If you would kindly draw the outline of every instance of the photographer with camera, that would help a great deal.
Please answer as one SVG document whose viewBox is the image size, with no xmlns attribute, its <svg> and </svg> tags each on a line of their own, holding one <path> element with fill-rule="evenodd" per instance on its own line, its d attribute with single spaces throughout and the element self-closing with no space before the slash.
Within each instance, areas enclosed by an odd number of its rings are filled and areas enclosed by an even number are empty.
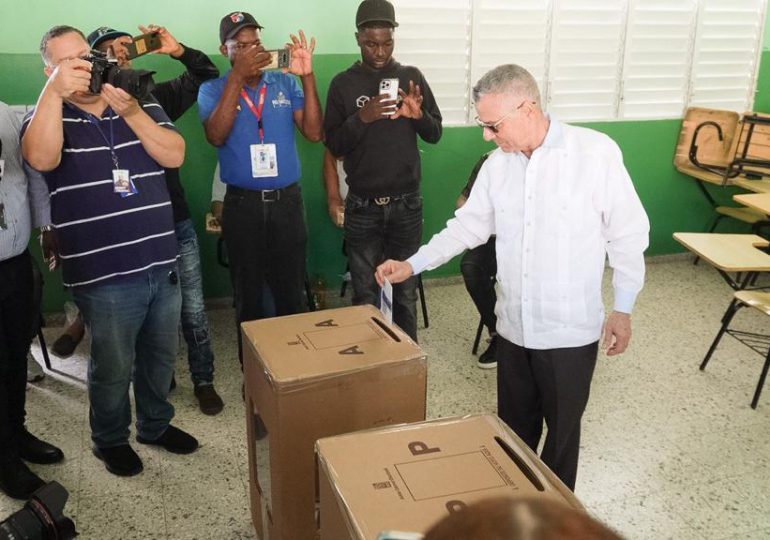
<svg viewBox="0 0 770 540">
<path fill-rule="evenodd" d="M 204 302 L 199 245 L 182 184 L 179 168 L 165 168 L 165 178 L 171 201 L 174 218 L 182 299 L 181 321 L 183 334 L 187 347 L 189 369 L 194 387 L 194 393 L 204 414 L 217 415 L 223 408 L 224 404 L 214 387 L 214 356 L 210 341 L 210 333 Z M 179 77 L 156 84 L 151 93 L 172 121 L 178 120 L 196 101 L 199 87 L 204 81 L 215 78 L 219 75 L 218 69 L 204 53 L 179 43 L 165 27 L 150 25 L 138 27 L 144 36 L 157 37 L 159 47 L 151 52 L 158 54 L 165 54 L 181 62 L 187 69 Z M 92 48 L 106 54 L 108 58 L 114 58 L 119 69 L 132 69 L 128 46 L 133 42 L 129 33 L 106 27 L 101 27 L 88 34 L 88 41 Z M 83 321 L 78 317 L 53 346 L 54 352 L 71 354 L 84 333 Z"/>
<path fill-rule="evenodd" d="M 19 144 L 20 120 L 6 103 L 0 102 L 0 490 L 12 498 L 27 499 L 44 483 L 23 461 L 41 464 L 57 463 L 64 458 L 61 450 L 35 437 L 25 428 L 25 417 L 27 354 L 32 339 L 30 330 L 34 317 L 39 314 L 33 309 L 33 268 L 31 255 L 27 249 L 31 228 L 47 226 L 50 222 L 48 191 L 42 178 L 37 174 L 23 168 Z"/>
<path fill-rule="evenodd" d="M 137 442 L 160 446 L 173 453 L 191 453 L 197 449 L 198 440 L 169 424 L 175 412 L 167 398 L 177 349 L 177 332 L 181 306 L 173 217 L 163 169 L 179 167 L 184 159 L 185 143 L 161 107 L 145 95 L 139 99 L 97 77 L 93 67 L 102 60 L 89 56 L 90 46 L 79 29 L 57 25 L 42 37 L 40 48 L 48 80 L 33 111 L 22 124 L 22 149 L 25 160 L 35 169 L 43 172 L 51 195 L 51 211 L 64 285 L 70 289 L 92 338 L 88 380 L 93 451 L 111 473 L 128 477 L 143 471 L 142 461 L 128 443 L 131 414 L 128 390 L 133 381 L 137 420 Z"/>
<path fill-rule="evenodd" d="M 343 156 L 349 192 L 345 201 L 344 224 L 346 248 L 353 289 L 353 303 L 378 305 L 380 296 L 374 273 L 377 265 L 389 258 L 405 258 L 419 247 L 422 236 L 422 197 L 420 193 L 421 168 L 416 136 L 429 143 L 437 143 L 442 135 L 442 118 L 430 88 L 422 73 L 416 67 L 400 65 L 393 57 L 396 23 L 394 6 L 386 0 L 365 0 L 359 5 L 356 15 L 356 39 L 361 52 L 361 60 L 333 78 L 326 103 L 325 144 L 333 156 Z M 417 340 L 416 305 L 416 278 L 412 278 L 393 287 L 393 319 L 412 339 Z"/>
<path fill-rule="evenodd" d="M 294 132 L 295 126 L 311 143 L 322 140 L 322 114 L 312 67 L 312 55 L 316 40 L 307 41 L 303 32 L 291 36 L 290 59 L 281 72 L 281 58 L 286 59 L 287 51 L 275 51 L 275 59 L 262 45 L 259 25 L 251 14 L 233 11 L 220 21 L 220 52 L 229 58 L 232 68 L 224 77 L 202 84 L 198 98 L 199 110 L 208 142 L 217 147 L 222 180 L 227 186 L 223 207 L 222 228 L 234 284 L 237 323 L 264 317 L 263 302 L 264 283 L 271 289 L 277 315 L 287 315 L 305 311 L 304 293 L 306 232 L 303 203 L 298 181 L 301 173 Z M 241 351 L 240 332 L 238 332 L 239 356 Z"/>
</svg>

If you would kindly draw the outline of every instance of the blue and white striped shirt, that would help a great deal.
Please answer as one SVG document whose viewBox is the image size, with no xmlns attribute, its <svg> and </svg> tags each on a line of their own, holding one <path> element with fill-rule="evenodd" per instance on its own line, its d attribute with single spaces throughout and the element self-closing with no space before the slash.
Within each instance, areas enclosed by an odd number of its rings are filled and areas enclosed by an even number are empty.
<svg viewBox="0 0 770 540">
<path fill-rule="evenodd" d="M 65 102 L 63 109 L 64 141 L 60 165 L 52 171 L 44 173 L 51 198 L 51 219 L 56 232 L 62 267 L 64 285 L 70 287 L 86 286 L 135 277 L 153 267 L 172 264 L 176 259 L 176 245 L 171 206 L 163 168 L 152 159 L 128 124 L 108 107 L 99 119 L 72 105 Z M 112 171 L 115 167 L 109 150 L 112 143 L 121 169 L 127 169 L 138 193 L 126 197 L 114 192 Z M 156 102 L 142 103 L 143 110 L 161 126 L 175 129 L 163 110 Z M 34 110 L 25 118 L 22 131 L 27 127 Z"/>
</svg>

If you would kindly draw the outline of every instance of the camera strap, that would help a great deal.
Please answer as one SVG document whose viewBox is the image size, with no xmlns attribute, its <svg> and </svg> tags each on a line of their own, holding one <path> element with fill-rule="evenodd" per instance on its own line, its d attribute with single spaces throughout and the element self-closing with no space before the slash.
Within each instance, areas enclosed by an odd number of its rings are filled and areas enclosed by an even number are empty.
<svg viewBox="0 0 770 540">
<path fill-rule="evenodd" d="M 240 94 L 253 114 L 257 118 L 260 142 L 262 145 L 264 142 L 264 129 L 262 119 L 262 113 L 264 106 L 267 88 L 265 83 L 263 83 L 259 90 L 258 106 L 255 106 L 253 102 L 248 95 L 245 88 L 242 88 Z"/>
</svg>

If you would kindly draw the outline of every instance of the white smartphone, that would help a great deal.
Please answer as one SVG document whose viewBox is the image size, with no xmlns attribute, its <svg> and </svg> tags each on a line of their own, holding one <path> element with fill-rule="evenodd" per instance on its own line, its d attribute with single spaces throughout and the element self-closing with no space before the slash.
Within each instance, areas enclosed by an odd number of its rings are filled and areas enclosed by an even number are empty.
<svg viewBox="0 0 770 540">
<path fill-rule="evenodd" d="M 399 79 L 395 78 L 387 78 L 380 81 L 379 90 L 380 95 L 388 95 L 387 99 L 392 100 L 398 100 Z M 383 113 L 389 115 L 395 114 L 395 105 L 393 112 Z"/>
</svg>

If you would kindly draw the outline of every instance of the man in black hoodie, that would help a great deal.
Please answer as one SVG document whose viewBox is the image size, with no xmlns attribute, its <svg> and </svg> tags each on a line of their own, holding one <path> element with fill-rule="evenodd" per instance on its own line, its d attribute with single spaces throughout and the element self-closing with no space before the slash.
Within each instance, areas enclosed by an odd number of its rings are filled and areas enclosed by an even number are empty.
<svg viewBox="0 0 770 540">
<path fill-rule="evenodd" d="M 363 0 L 356 13 L 357 39 L 362 59 L 333 79 L 329 88 L 324 125 L 326 146 L 334 156 L 343 156 L 349 192 L 345 202 L 345 238 L 354 294 L 353 304 L 379 304 L 379 289 L 374 276 L 377 265 L 397 254 L 408 257 L 420 246 L 422 232 L 422 198 L 420 194 L 420 161 L 417 144 L 417 135 L 429 143 L 437 143 L 442 133 L 441 114 L 423 74 L 415 67 L 401 65 L 393 59 L 395 19 L 394 7 L 386 0 Z M 412 278 L 394 287 L 393 310 L 394 321 L 416 341 L 416 278 Z M 399 97 L 394 101 L 380 91 L 383 79 L 397 79 Z"/>
</svg>

